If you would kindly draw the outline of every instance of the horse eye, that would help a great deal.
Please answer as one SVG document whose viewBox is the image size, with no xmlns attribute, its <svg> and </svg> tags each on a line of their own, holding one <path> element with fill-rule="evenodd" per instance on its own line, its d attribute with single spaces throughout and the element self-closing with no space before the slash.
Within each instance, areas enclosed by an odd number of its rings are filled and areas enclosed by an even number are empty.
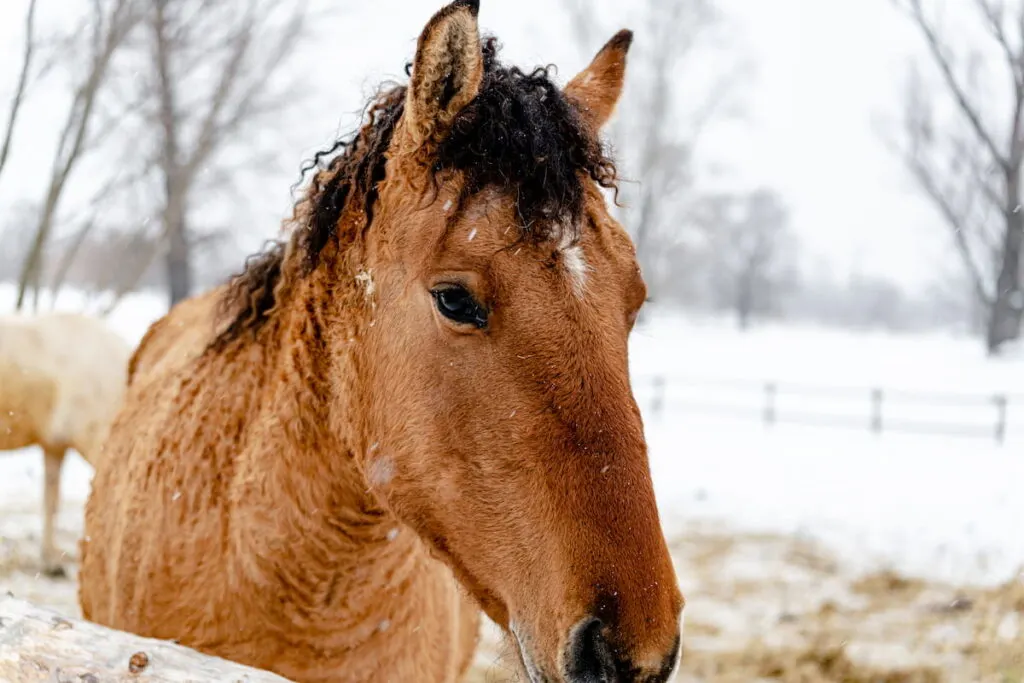
<svg viewBox="0 0 1024 683">
<path fill-rule="evenodd" d="M 460 324 L 471 325 L 479 329 L 486 327 L 488 319 L 487 311 L 481 306 L 465 288 L 457 285 L 448 285 L 431 291 L 438 311 L 448 319 Z"/>
</svg>

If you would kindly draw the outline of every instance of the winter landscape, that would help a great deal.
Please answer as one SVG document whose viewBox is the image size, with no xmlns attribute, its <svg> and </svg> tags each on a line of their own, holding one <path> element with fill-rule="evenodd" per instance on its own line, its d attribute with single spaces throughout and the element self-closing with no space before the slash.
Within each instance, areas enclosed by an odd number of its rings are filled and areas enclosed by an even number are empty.
<svg viewBox="0 0 1024 683">
<path fill-rule="evenodd" d="M 500 37 L 503 59 L 525 68 L 553 63 L 552 79 L 563 85 L 622 26 L 634 29 L 622 95 L 604 133 L 620 170 L 618 203 L 610 208 L 632 239 L 650 298 L 628 340 L 632 390 L 641 410 L 658 510 L 686 606 L 682 664 L 674 681 L 696 683 L 1024 683 L 1024 54 L 1024 2 L 1017 0 L 642 0 L 625 4 L 601 0 L 482 0 L 480 26 Z M 0 4 L 0 317 L 76 311 L 101 320 L 133 347 L 172 304 L 221 283 L 278 232 L 311 168 L 299 165 L 357 128 L 365 102 L 381 81 L 403 81 L 420 32 L 441 1 L 208 0 L 3 0 Z M 0 452 L 0 592 L 79 618 L 78 566 L 84 509 L 95 470 L 73 450 L 64 463 L 56 540 L 67 575 L 55 579 L 43 564 L 44 451 L 34 447 Z M 515 682 L 520 654 L 488 620 L 467 682 Z"/>
</svg>

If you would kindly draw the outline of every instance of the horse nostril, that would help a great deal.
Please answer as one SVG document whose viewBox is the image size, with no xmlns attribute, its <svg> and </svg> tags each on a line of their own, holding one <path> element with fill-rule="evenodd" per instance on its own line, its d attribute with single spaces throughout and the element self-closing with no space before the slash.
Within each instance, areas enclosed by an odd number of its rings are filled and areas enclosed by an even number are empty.
<svg viewBox="0 0 1024 683">
<path fill-rule="evenodd" d="M 578 623 L 570 637 L 566 660 L 566 678 L 571 683 L 616 683 L 616 670 L 615 661 L 611 650 L 602 632 L 604 627 L 603 622 L 596 618 L 590 618 Z"/>
</svg>

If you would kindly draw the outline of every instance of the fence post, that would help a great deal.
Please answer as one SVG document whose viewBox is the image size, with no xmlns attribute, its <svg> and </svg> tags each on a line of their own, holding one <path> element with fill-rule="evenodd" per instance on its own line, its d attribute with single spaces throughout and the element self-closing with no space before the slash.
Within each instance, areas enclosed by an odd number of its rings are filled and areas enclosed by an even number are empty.
<svg viewBox="0 0 1024 683">
<path fill-rule="evenodd" d="M 1004 394 L 994 395 L 993 400 L 995 404 L 997 413 L 995 427 L 995 437 L 997 444 L 1002 445 L 1004 442 L 1007 423 L 1007 415 L 1008 399 Z"/>
<path fill-rule="evenodd" d="M 656 416 L 660 417 L 664 406 L 665 380 L 663 375 L 657 375 L 653 378 L 652 385 L 653 392 L 652 401 L 652 414 Z"/>
<path fill-rule="evenodd" d="M 776 401 L 777 387 L 774 382 L 767 382 L 764 386 L 764 395 L 763 418 L 766 426 L 771 426 L 775 424 L 777 419 L 776 410 Z"/>
<path fill-rule="evenodd" d="M 877 434 L 882 433 L 883 423 L 882 417 L 883 389 L 877 388 L 872 390 L 871 395 L 871 421 L 870 426 L 871 430 Z"/>
</svg>

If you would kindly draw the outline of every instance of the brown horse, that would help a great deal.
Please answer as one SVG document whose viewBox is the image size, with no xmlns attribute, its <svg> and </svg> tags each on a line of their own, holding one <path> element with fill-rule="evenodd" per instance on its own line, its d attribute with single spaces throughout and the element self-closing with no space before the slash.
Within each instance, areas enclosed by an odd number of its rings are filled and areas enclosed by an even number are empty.
<svg viewBox="0 0 1024 683">
<path fill-rule="evenodd" d="M 183 644 L 301 681 L 446 682 L 459 680 L 472 657 L 479 631 L 479 608 L 505 630 L 529 681 L 667 681 L 678 666 L 683 601 L 656 510 L 640 414 L 628 378 L 627 337 L 646 294 L 631 241 L 608 213 L 601 187 L 614 188 L 616 170 L 597 137 L 620 95 L 631 33 L 622 30 L 563 91 L 541 69 L 528 73 L 499 63 L 494 40 L 478 35 L 476 0 L 457 0 L 434 15 L 419 38 L 409 85 L 381 90 L 357 135 L 315 158 L 331 157 L 296 206 L 292 234 L 250 263 L 228 287 L 183 302 L 151 327 L 132 359 L 126 404 L 116 420 L 87 505 L 79 601 L 86 617 L 105 625 Z"/>
</svg>

